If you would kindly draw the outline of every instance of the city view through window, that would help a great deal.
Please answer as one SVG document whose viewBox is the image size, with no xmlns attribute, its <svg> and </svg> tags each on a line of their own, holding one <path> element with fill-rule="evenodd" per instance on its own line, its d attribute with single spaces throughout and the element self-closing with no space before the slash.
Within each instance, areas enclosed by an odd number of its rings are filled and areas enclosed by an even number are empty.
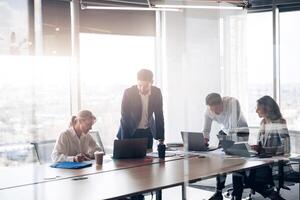
<svg viewBox="0 0 300 200">
<path fill-rule="evenodd" d="M 21 54 L 6 55 L 2 49 L 8 49 L 11 44 L 7 43 L 6 48 L 2 48 L 0 58 L 2 63 L 0 67 L 0 93 L 2 97 L 0 101 L 0 146 L 19 143 L 56 139 L 58 135 L 68 127 L 71 114 L 70 107 L 71 103 L 70 92 L 70 74 L 72 70 L 69 57 L 41 57 L 27 56 L 23 48 Z M 99 34 L 90 34 L 80 33 L 81 57 L 80 80 L 81 88 L 81 108 L 90 110 L 96 115 L 97 119 L 94 129 L 99 131 L 104 144 L 110 148 L 119 128 L 121 102 L 124 89 L 136 83 L 136 72 L 142 68 L 155 69 L 155 36 L 134 36 Z M 273 95 L 272 30 L 272 16 L 270 12 L 263 13 L 247 14 L 247 34 L 246 38 L 247 48 L 247 87 L 248 105 L 241 105 L 247 107 L 245 115 L 250 126 L 259 126 L 260 120 L 255 112 L 256 100 L 265 95 Z M 300 12 L 280 13 L 280 107 L 289 129 L 300 130 L 300 101 L 298 97 L 300 93 L 300 83 L 297 75 L 298 63 L 297 54 L 300 43 L 298 36 L 300 32 L 300 28 L 295 25 L 300 17 Z"/>
</svg>

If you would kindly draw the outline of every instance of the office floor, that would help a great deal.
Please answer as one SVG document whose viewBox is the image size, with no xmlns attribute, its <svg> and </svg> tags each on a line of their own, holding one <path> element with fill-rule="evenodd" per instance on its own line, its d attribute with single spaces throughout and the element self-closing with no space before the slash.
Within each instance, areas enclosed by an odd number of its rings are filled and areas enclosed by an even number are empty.
<svg viewBox="0 0 300 200">
<path fill-rule="evenodd" d="M 206 200 L 210 198 L 210 197 L 214 192 L 210 190 L 205 190 L 192 187 L 188 187 L 187 192 L 187 199 L 190 200 Z M 163 190 L 163 199 L 170 200 L 181 200 L 181 187 L 176 187 L 172 188 Z M 287 200 L 296 200 L 300 199 L 299 192 L 299 184 L 297 184 L 293 186 L 290 186 L 291 190 L 290 191 L 286 190 L 281 190 L 281 196 Z M 260 195 L 256 193 L 252 198 L 254 200 L 261 200 L 265 199 Z M 203 183 L 207 182 L 206 185 L 211 185 L 211 183 L 213 183 L 215 179 L 210 179 L 206 181 Z M 249 190 L 248 189 L 244 191 L 244 198 L 242 199 L 246 199 L 248 194 L 249 194 Z M 151 200 L 151 196 L 146 196 L 145 200 Z M 224 198 L 224 200 L 230 200 L 230 198 Z M 155 196 L 153 196 L 153 200 L 155 200 Z"/>
</svg>

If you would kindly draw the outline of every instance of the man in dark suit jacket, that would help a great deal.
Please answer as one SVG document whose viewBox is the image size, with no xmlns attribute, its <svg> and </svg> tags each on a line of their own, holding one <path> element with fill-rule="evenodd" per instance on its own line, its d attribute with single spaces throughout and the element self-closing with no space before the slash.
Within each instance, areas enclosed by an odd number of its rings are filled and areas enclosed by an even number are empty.
<svg viewBox="0 0 300 200">
<path fill-rule="evenodd" d="M 150 70 L 142 69 L 137 74 L 137 84 L 125 90 L 122 101 L 120 127 L 117 135 L 118 139 L 139 138 L 148 138 L 148 148 L 152 148 L 153 142 L 153 138 L 157 140 L 162 144 L 164 140 L 164 122 L 162 96 L 160 89 L 154 86 L 152 86 L 153 82 L 153 74 Z"/>
</svg>

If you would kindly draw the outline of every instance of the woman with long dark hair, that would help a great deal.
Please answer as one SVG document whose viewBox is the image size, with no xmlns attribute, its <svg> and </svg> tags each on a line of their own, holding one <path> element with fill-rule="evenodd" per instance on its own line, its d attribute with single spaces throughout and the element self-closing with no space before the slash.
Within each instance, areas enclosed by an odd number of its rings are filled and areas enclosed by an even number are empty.
<svg viewBox="0 0 300 200">
<path fill-rule="evenodd" d="M 257 100 L 257 106 L 256 111 L 258 115 L 262 120 L 260 125 L 259 136 L 258 144 L 253 146 L 253 149 L 257 150 L 259 154 L 263 154 L 264 156 L 268 156 L 284 154 L 288 154 L 290 151 L 288 130 L 286 124 L 286 120 L 283 118 L 278 105 L 271 96 L 264 96 Z M 247 176 L 245 172 L 237 173 L 233 173 L 233 199 L 239 200 L 242 198 L 243 188 L 244 183 L 266 198 L 269 198 L 273 200 L 282 200 L 283 198 L 276 192 L 273 179 L 271 166 L 264 166 L 259 168 L 250 170 L 249 176 Z"/>
<path fill-rule="evenodd" d="M 278 105 L 271 96 L 264 96 L 257 100 L 257 106 L 256 111 L 258 115 L 262 120 L 260 126 L 259 139 L 263 152 L 273 155 L 286 154 L 290 154 L 289 136 L 286 121 L 282 116 Z"/>
</svg>

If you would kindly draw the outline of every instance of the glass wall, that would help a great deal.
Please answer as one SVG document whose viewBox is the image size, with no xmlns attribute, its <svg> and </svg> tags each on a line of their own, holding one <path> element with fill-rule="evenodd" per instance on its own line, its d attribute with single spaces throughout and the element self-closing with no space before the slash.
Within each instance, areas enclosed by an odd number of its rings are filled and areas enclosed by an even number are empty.
<svg viewBox="0 0 300 200">
<path fill-rule="evenodd" d="M 136 74 L 139 69 L 143 68 L 147 68 L 153 71 L 154 69 L 155 57 L 155 38 L 150 36 L 132 36 L 120 35 L 98 34 L 85 34 L 83 32 L 80 36 L 81 46 L 81 85 L 82 109 L 89 109 L 94 112 L 97 118 L 97 122 L 93 128 L 99 130 L 102 140 L 107 147 L 111 146 L 118 130 L 121 114 L 121 102 L 124 89 L 136 84 Z"/>
</svg>

